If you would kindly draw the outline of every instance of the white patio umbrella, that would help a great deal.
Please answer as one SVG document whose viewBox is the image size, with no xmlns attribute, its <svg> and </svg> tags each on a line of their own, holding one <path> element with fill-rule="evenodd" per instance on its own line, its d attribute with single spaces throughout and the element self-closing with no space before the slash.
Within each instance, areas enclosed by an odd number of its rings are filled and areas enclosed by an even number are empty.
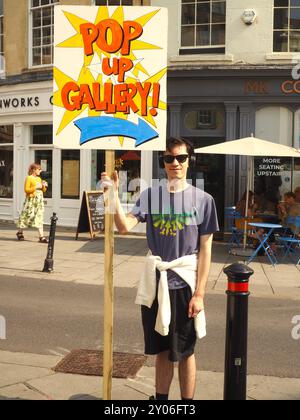
<svg viewBox="0 0 300 420">
<path fill-rule="evenodd" d="M 195 149 L 195 153 L 206 154 L 236 155 L 248 157 L 248 174 L 247 187 L 246 210 L 245 218 L 248 218 L 249 195 L 251 180 L 254 174 L 254 157 L 291 157 L 300 158 L 300 150 L 287 146 L 256 138 L 252 135 L 251 137 L 244 138 L 237 140 L 222 143 L 211 146 Z M 244 248 L 246 248 L 247 228 L 247 222 L 245 222 L 244 237 Z"/>
</svg>

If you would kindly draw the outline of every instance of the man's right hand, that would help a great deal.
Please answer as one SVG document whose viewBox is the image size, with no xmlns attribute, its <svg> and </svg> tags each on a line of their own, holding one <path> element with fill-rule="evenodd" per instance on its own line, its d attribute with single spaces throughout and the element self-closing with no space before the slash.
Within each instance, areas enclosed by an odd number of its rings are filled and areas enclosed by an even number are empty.
<svg viewBox="0 0 300 420">
<path fill-rule="evenodd" d="M 103 189 L 107 188 L 113 187 L 115 191 L 118 191 L 119 187 L 119 177 L 117 171 L 114 171 L 112 177 L 108 177 L 110 176 L 105 172 L 101 173 L 101 178 Z"/>
</svg>

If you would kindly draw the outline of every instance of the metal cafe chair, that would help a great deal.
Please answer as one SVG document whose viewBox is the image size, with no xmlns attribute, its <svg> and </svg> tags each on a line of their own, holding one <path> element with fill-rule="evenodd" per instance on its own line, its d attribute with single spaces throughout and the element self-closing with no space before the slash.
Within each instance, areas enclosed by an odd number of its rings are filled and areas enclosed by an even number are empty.
<svg viewBox="0 0 300 420">
<path fill-rule="evenodd" d="M 226 207 L 224 212 L 225 220 L 231 235 L 229 240 L 227 244 L 229 252 L 234 247 L 239 247 L 242 245 L 243 235 L 243 231 L 236 227 L 236 221 L 242 217 L 240 213 L 236 212 L 236 207 Z"/>
<path fill-rule="evenodd" d="M 279 238 L 279 241 L 283 244 L 284 248 L 284 255 L 282 259 L 283 261 L 289 256 L 300 254 L 300 238 L 296 236 L 300 231 L 300 216 L 288 216 L 286 224 L 286 228 L 284 236 Z M 293 234 L 289 235 L 290 236 L 287 235 L 288 231 L 291 231 L 290 227 L 294 228 L 293 229 Z M 296 265 L 300 265 L 300 257 L 299 259 Z"/>
</svg>

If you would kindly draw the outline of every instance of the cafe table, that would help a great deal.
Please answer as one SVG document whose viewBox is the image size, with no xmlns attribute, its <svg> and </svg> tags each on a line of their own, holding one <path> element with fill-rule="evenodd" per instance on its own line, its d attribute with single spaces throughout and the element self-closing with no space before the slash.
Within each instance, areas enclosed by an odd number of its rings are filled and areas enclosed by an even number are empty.
<svg viewBox="0 0 300 420">
<path fill-rule="evenodd" d="M 278 265 L 278 261 L 275 254 L 272 249 L 269 243 L 269 240 L 271 236 L 276 229 L 281 229 L 283 225 L 268 223 L 249 223 L 249 226 L 254 227 L 256 236 L 259 242 L 259 245 L 248 260 L 248 264 L 250 264 L 256 257 L 259 253 L 260 250 L 263 249 L 266 255 L 273 266 Z M 258 232 L 259 229 L 263 229 L 268 231 L 262 235 L 259 235 Z"/>
</svg>

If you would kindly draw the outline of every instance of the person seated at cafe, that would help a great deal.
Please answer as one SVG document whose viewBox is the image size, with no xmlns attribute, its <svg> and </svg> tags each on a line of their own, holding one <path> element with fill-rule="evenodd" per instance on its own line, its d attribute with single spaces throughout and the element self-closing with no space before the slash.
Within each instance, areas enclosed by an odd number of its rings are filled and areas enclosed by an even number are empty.
<svg viewBox="0 0 300 420">
<path fill-rule="evenodd" d="M 285 235 L 291 236 L 295 234 L 293 233 L 299 234 L 299 231 L 294 224 L 289 224 L 287 227 L 287 221 L 289 217 L 300 217 L 300 204 L 296 200 L 296 194 L 292 192 L 291 192 L 284 194 L 284 202 L 279 204 L 278 209 L 281 220 L 282 225 L 285 226 L 284 233 L 285 231 Z"/>
<path fill-rule="evenodd" d="M 296 204 L 296 196 L 293 192 L 289 192 L 285 194 L 284 195 L 284 201 L 279 204 L 278 207 L 278 213 L 281 220 L 284 224 L 289 214 L 290 216 L 290 211 L 292 207 Z"/>
<path fill-rule="evenodd" d="M 296 195 L 295 203 L 290 206 L 288 212 L 288 216 L 291 217 L 299 217 L 300 219 L 300 202 L 297 202 L 297 197 Z M 298 236 L 300 235 L 300 228 L 294 224 L 290 224 L 289 227 L 292 231 L 292 232 Z"/>
<path fill-rule="evenodd" d="M 277 198 L 272 196 L 269 191 L 269 194 L 265 193 L 255 193 L 254 198 L 254 205 L 252 209 L 253 217 L 254 222 L 258 223 L 279 224 L 279 219 L 277 213 L 277 205 L 278 203 Z M 258 228 L 255 233 L 248 233 L 248 237 L 252 239 L 252 244 L 255 249 L 261 244 L 257 238 L 258 235 L 262 241 L 264 236 L 270 230 L 267 228 Z M 271 250 L 267 251 L 270 253 L 276 253 L 277 250 L 275 234 L 273 233 L 269 239 L 269 243 Z M 264 249 L 260 249 L 258 256 L 263 256 L 265 253 Z"/>
<path fill-rule="evenodd" d="M 255 214 L 258 208 L 257 202 L 256 204 L 254 201 L 254 193 L 251 191 L 249 191 L 248 211 L 248 217 L 253 217 Z M 240 201 L 237 203 L 236 208 L 236 212 L 243 216 L 247 215 L 246 214 L 246 206 L 247 196 L 247 192 L 245 192 L 242 197 Z"/>
</svg>

